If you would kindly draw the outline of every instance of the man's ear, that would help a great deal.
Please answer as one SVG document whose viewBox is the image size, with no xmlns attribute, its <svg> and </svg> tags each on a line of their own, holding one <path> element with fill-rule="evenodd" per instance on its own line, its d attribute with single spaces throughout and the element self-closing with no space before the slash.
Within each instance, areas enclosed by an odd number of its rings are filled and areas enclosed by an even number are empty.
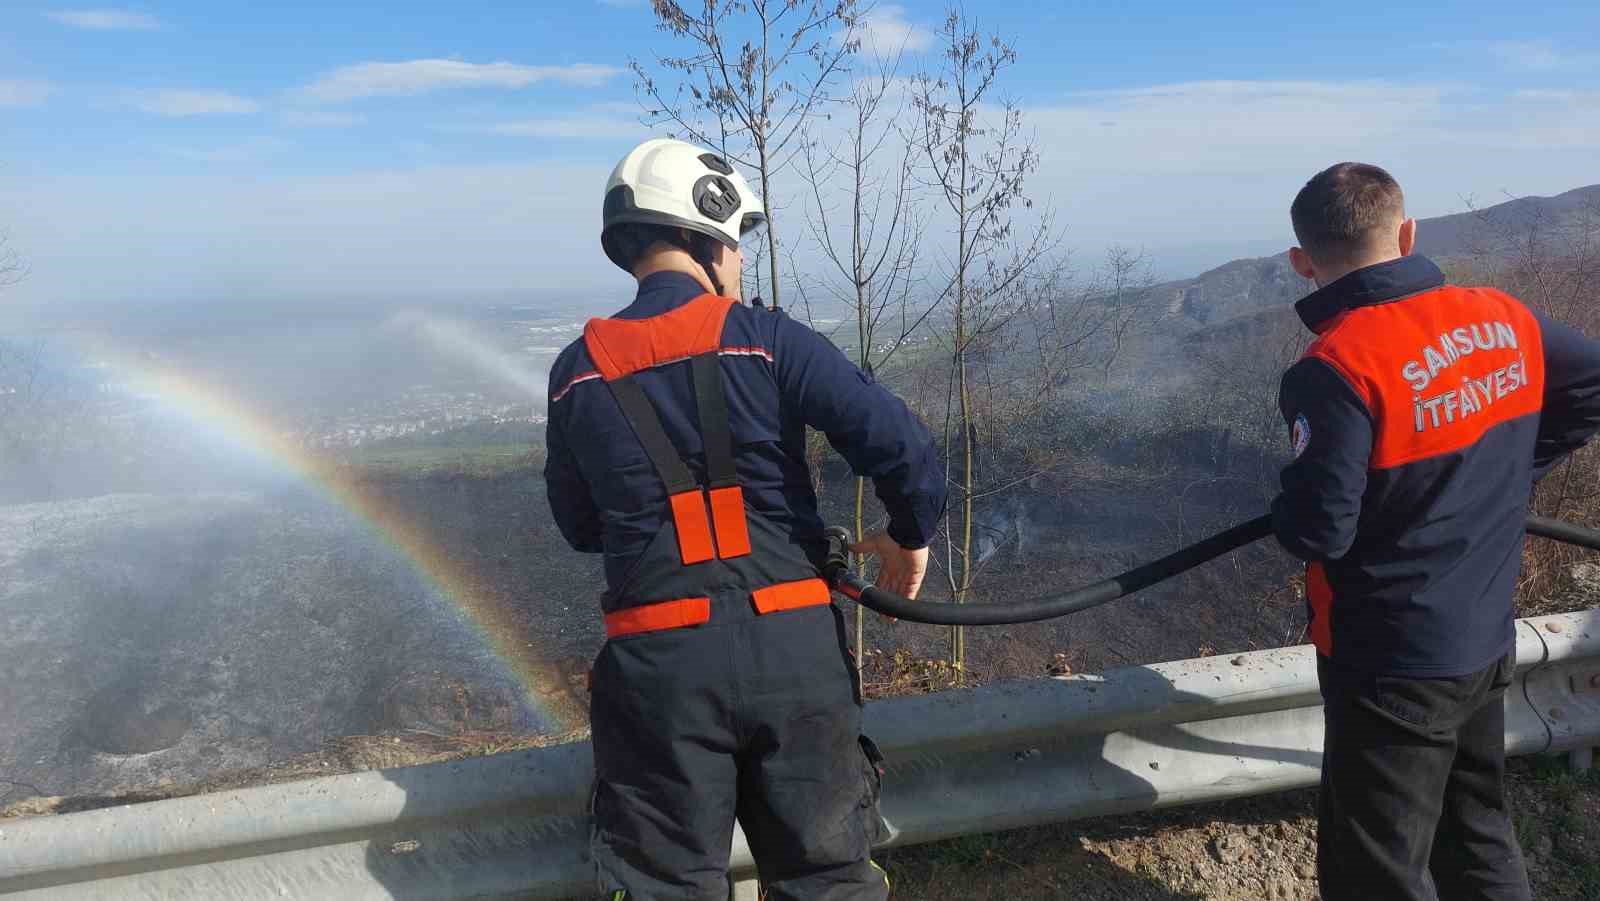
<svg viewBox="0 0 1600 901">
<path fill-rule="evenodd" d="M 1417 228 L 1417 221 L 1413 218 L 1408 218 L 1400 225 L 1398 238 L 1399 242 L 1399 252 L 1402 257 L 1411 255 L 1415 247 Z"/>
<path fill-rule="evenodd" d="M 1291 266 L 1295 272 L 1305 279 L 1315 281 L 1315 268 L 1308 253 L 1301 248 L 1297 246 L 1289 249 L 1289 259 Z"/>
</svg>

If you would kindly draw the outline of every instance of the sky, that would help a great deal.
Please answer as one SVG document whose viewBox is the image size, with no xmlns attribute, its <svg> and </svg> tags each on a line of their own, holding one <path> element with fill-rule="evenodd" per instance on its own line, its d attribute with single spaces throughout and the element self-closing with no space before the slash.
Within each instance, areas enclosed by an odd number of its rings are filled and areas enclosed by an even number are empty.
<svg viewBox="0 0 1600 901">
<path fill-rule="evenodd" d="M 658 132 L 643 122 L 630 65 L 687 49 L 654 26 L 645 0 L 485 4 L 149 2 L 133 6 L 74 6 L 6 0 L 0 32 L 0 230 L 29 267 L 28 279 L 0 295 L 0 306 L 57 307 L 178 300 L 259 304 L 350 299 L 534 300 L 627 297 L 630 283 L 602 257 L 597 240 L 604 178 L 628 147 Z M 1286 210 L 1295 190 L 1317 169 L 1346 158 L 1381 163 L 1401 180 L 1413 215 L 1441 215 L 1510 196 L 1549 195 L 1600 180 L 1600 4 L 1479 2 L 1298 4 L 1167 1 L 1131 4 L 1023 1 L 966 7 L 979 28 L 1008 40 L 1019 55 L 1002 88 L 1021 108 L 1042 156 L 1027 193 L 1056 212 L 1066 247 L 1090 259 L 1113 243 L 1141 249 L 1164 275 L 1190 275 L 1238 256 L 1271 253 L 1291 243 Z M 906 75 L 928 64 L 944 4 L 880 2 L 864 24 L 867 50 L 903 48 Z M 780 216 L 803 205 L 793 179 L 779 183 Z"/>
</svg>

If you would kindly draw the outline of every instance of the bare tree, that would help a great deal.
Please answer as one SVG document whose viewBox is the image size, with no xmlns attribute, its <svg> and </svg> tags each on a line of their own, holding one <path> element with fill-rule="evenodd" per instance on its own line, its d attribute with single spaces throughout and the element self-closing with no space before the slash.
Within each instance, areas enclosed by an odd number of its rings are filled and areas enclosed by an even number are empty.
<svg viewBox="0 0 1600 901">
<path fill-rule="evenodd" d="M 0 230 L 0 289 L 12 287 L 19 283 L 26 274 L 26 268 L 21 259 L 10 243 L 8 234 Z"/>
<path fill-rule="evenodd" d="M 770 306 L 780 308 L 778 233 L 772 212 L 774 179 L 793 162 L 805 123 L 825 98 L 829 86 L 859 44 L 854 35 L 859 19 L 857 0 L 702 0 L 685 4 L 672 0 L 652 0 L 657 28 L 693 46 L 686 55 L 657 57 L 656 64 L 678 83 L 664 86 L 638 59 L 630 63 L 648 116 L 657 124 L 667 124 L 689 139 L 720 149 L 727 157 L 755 173 L 769 210 L 765 257 L 769 272 Z"/>
<path fill-rule="evenodd" d="M 820 139 L 809 131 L 802 143 L 803 177 L 810 189 L 809 231 L 833 275 L 818 280 L 816 288 L 830 300 L 853 311 L 857 364 L 870 375 L 882 371 L 935 307 L 930 304 L 916 307 L 919 251 L 927 220 L 914 209 L 912 148 L 902 140 L 905 103 L 895 104 L 894 91 L 900 64 L 900 53 L 874 56 L 872 72 L 854 83 L 848 95 L 840 101 L 843 134 Z M 856 477 L 853 525 L 858 542 L 865 534 L 865 478 Z M 856 663 L 859 671 L 865 658 L 863 609 L 856 610 Z M 797 286 L 808 316 L 813 309 L 805 282 Z"/>
<path fill-rule="evenodd" d="M 974 405 L 974 365 L 1034 294 L 1030 280 L 1050 281 L 1047 260 L 1055 244 L 1049 214 L 1019 235 L 1013 228 L 1013 211 L 1033 206 L 1022 186 L 1038 165 L 1038 152 L 1023 131 L 1022 113 L 1013 103 L 992 99 L 1000 75 L 1016 61 L 1016 52 L 998 37 L 982 38 L 961 10 L 950 10 L 940 31 L 940 70 L 918 76 L 911 89 L 918 127 L 910 138 L 922 159 L 920 170 L 928 185 L 944 203 L 955 248 L 946 268 L 947 282 L 939 297 L 948 307 L 950 321 L 944 338 L 951 362 L 944 429 L 946 450 L 952 457 L 957 502 L 947 507 L 945 570 L 954 602 L 965 603 L 972 588 L 976 562 L 973 552 L 973 509 L 977 456 L 978 415 Z M 959 626 L 951 629 L 951 658 L 959 676 L 965 666 L 964 632 Z"/>
<path fill-rule="evenodd" d="M 1519 208 L 1509 205 L 1476 211 L 1478 228 L 1469 243 L 1474 263 L 1486 278 L 1523 300 L 1567 322 L 1600 334 L 1600 314 L 1591 303 L 1600 285 L 1600 196 L 1595 196 L 1563 215 L 1536 204 L 1522 216 L 1515 215 Z"/>
<path fill-rule="evenodd" d="M 1553 211 L 1541 203 L 1527 207 L 1508 204 L 1477 212 L 1478 227 L 1471 245 L 1470 276 L 1486 281 L 1592 337 L 1600 338 L 1600 196 L 1592 196 L 1573 209 Z M 1571 519 L 1590 526 L 1600 523 L 1600 448 L 1592 444 L 1576 452 L 1547 475 L 1536 487 L 1533 509 L 1541 515 Z M 1579 551 L 1549 542 L 1529 542 L 1524 555 L 1523 601 L 1537 599 L 1554 586 L 1570 564 L 1580 558 Z"/>
</svg>

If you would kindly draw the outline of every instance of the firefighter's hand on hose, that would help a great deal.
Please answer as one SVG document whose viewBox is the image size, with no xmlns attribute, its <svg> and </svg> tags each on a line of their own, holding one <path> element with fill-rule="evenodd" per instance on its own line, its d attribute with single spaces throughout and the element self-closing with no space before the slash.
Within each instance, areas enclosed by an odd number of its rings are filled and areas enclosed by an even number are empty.
<svg viewBox="0 0 1600 901">
<path fill-rule="evenodd" d="M 867 535 L 861 542 L 850 547 L 852 553 L 876 555 L 882 563 L 876 581 L 877 588 L 915 600 L 921 588 L 927 567 L 929 553 L 927 549 L 908 549 L 901 546 L 885 532 L 879 531 Z"/>
</svg>

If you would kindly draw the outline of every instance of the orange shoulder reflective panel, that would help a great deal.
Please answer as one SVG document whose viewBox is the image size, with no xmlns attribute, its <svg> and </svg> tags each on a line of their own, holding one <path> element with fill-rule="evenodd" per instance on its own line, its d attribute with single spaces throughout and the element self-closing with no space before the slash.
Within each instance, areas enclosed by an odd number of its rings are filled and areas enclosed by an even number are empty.
<svg viewBox="0 0 1600 901">
<path fill-rule="evenodd" d="M 1496 290 L 1446 286 L 1421 297 L 1353 310 L 1316 340 L 1306 353 L 1332 366 L 1362 398 L 1373 418 L 1375 430 L 1370 468 L 1386 469 L 1464 449 L 1478 441 L 1491 428 L 1541 410 L 1544 378 L 1541 331 L 1535 318 L 1520 304 Z"/>
<path fill-rule="evenodd" d="M 720 349 L 722 332 L 727 315 L 735 301 L 707 293 L 664 314 L 640 320 L 592 319 L 585 325 L 584 336 L 586 346 L 602 378 L 612 381 L 633 373 Z"/>
</svg>

